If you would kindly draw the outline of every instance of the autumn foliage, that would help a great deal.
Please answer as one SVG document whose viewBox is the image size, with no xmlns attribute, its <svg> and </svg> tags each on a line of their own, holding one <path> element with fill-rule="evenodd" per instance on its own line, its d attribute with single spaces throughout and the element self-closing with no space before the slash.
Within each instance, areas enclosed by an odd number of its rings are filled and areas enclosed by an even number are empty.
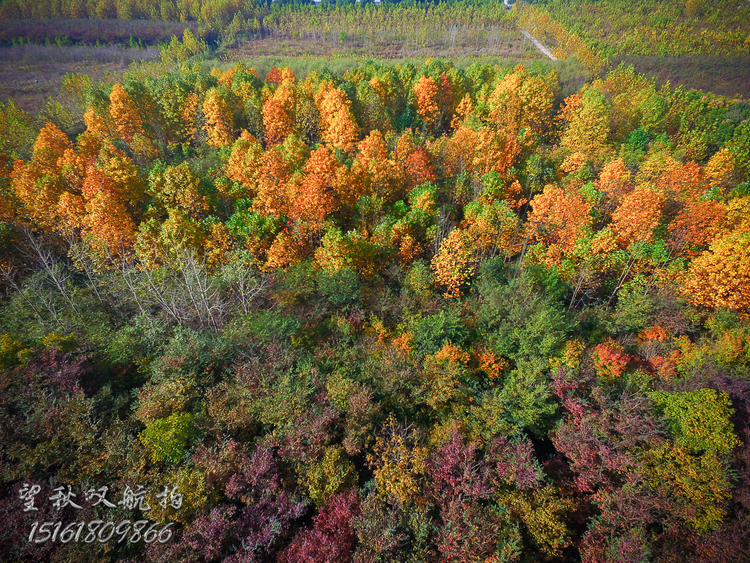
<svg viewBox="0 0 750 563">
<path fill-rule="evenodd" d="M 8 561 L 342 562 L 470 562 L 581 561 L 588 563 L 746 561 L 750 534 L 750 194 L 747 104 L 706 93 L 659 85 L 624 65 L 579 87 L 538 65 L 505 67 L 480 61 L 461 67 L 436 59 L 423 64 L 364 62 L 339 75 L 322 67 L 305 75 L 275 66 L 265 75 L 241 64 L 208 73 L 189 60 L 166 75 L 152 66 L 129 71 L 120 85 L 92 84 L 78 102 L 73 125 L 48 108 L 49 120 L 35 125 L 33 141 L 6 132 L 32 127 L 17 108 L 0 106 L 0 414 L 4 423 L 0 444 L 0 550 Z M 136 518 L 137 511 L 89 506 L 55 512 L 47 500 L 60 484 L 78 489 L 109 486 L 112 499 L 140 483 L 147 487 L 152 519 L 176 524 L 169 542 L 28 542 L 33 522 Z M 572 6 L 519 6 L 507 15 L 554 35 L 559 48 L 597 68 L 601 54 L 546 14 Z M 407 8 L 318 6 L 316 15 L 359 13 L 365 21 Z M 23 512 L 23 484 L 40 485 L 39 514 Z M 184 496 L 181 509 L 161 505 L 154 495 L 169 484 Z M 303 12 L 283 6 L 257 6 L 281 25 Z M 466 5 L 442 4 L 417 10 L 430 22 L 435 9 L 464 16 Z M 168 48 L 173 55 L 204 47 L 188 35 Z M 240 18 L 223 23 L 235 30 L 261 26 Z M 207 10 L 241 9 L 233 2 L 200 4 Z M 164 11 L 193 8 L 167 2 Z"/>
</svg>

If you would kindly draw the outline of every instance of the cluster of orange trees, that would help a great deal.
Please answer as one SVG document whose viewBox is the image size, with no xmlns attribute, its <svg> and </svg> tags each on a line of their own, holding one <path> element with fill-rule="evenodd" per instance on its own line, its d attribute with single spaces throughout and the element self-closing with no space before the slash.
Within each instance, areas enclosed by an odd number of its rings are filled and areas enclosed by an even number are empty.
<svg viewBox="0 0 750 563">
<path fill-rule="evenodd" d="M 438 281 L 454 298 L 488 256 L 521 257 L 556 268 L 579 291 L 599 292 L 615 279 L 612 295 L 631 282 L 643 288 L 672 279 L 697 303 L 723 299 L 725 284 L 741 286 L 748 272 L 737 249 L 744 244 L 746 201 L 742 182 L 746 177 L 747 126 L 728 127 L 715 121 L 732 109 L 720 98 L 662 89 L 622 68 L 566 98 L 556 110 L 559 86 L 555 74 L 536 76 L 521 66 L 513 70 L 479 65 L 464 71 L 435 61 L 420 68 L 365 65 L 343 78 L 315 73 L 298 82 L 289 69 L 272 71 L 265 81 L 241 65 L 224 72 L 190 73 L 88 91 L 85 132 L 74 142 L 50 122 L 40 132 L 29 161 L 5 159 L 5 217 L 55 234 L 83 239 L 114 257 L 132 253 L 145 263 L 157 263 L 158 248 L 166 254 L 176 235 L 201 256 L 211 248 L 211 261 L 228 260 L 232 247 L 247 249 L 262 270 L 282 269 L 311 257 L 331 272 L 349 266 L 369 275 L 392 260 L 407 265 L 418 259 L 431 260 Z M 221 162 L 210 180 L 201 176 L 193 157 L 195 148 L 216 148 Z M 710 272 L 736 253 L 740 276 L 735 282 Z M 730 291 L 736 310 L 747 306 L 746 297 Z"/>
<path fill-rule="evenodd" d="M 287 67 L 262 76 L 242 64 L 208 73 L 187 65 L 174 73 L 105 86 L 78 80 L 81 130 L 47 121 L 27 154 L 14 132 L 29 126 L 17 108 L 1 107 L 0 202 L 0 412 L 11 430 L 1 435 L 0 480 L 9 492 L 1 501 L 0 543 L 11 560 L 292 562 L 369 561 L 742 561 L 750 532 L 747 419 L 750 403 L 750 107 L 715 95 L 661 87 L 623 66 L 563 97 L 557 73 L 477 63 L 462 69 L 437 59 L 420 66 L 365 63 L 341 76 L 322 70 L 298 77 Z M 176 538 L 166 544 L 45 544 L 25 542 L 33 520 L 54 517 L 24 513 L 18 494 L 24 482 L 51 490 L 63 483 L 119 491 L 137 482 L 155 490 L 175 485 L 185 497 L 181 510 L 154 508 L 150 518 L 179 522 Z M 111 519 L 102 506 L 56 512 L 56 521 Z M 119 507 L 116 516 L 135 521 L 138 515 Z"/>
</svg>

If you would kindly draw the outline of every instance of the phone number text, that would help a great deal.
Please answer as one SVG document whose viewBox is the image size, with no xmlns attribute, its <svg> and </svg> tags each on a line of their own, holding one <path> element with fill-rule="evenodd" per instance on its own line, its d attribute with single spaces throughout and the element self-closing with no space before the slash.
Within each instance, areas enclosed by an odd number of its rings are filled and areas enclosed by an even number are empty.
<svg viewBox="0 0 750 563">
<path fill-rule="evenodd" d="M 169 522 L 162 526 L 162 523 L 145 520 L 138 520 L 133 522 L 126 520 L 117 523 L 113 521 L 93 520 L 89 522 L 73 522 L 63 527 L 62 522 L 34 522 L 27 540 L 34 543 L 42 544 L 48 541 L 64 543 L 76 542 L 89 543 L 95 542 L 106 543 L 114 538 L 118 543 L 126 541 L 130 543 L 137 543 L 141 541 L 148 543 L 154 542 L 165 543 L 172 538 L 174 522 Z"/>
</svg>

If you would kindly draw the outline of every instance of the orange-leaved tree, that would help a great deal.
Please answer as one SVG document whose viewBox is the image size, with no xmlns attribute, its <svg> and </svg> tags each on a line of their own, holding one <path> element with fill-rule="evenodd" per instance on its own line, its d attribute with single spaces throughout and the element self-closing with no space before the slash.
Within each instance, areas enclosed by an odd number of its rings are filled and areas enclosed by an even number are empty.
<svg viewBox="0 0 750 563">
<path fill-rule="evenodd" d="M 265 215 L 282 216 L 287 216 L 289 212 L 289 201 L 284 187 L 291 176 L 291 167 L 285 158 L 280 145 L 263 153 L 260 159 L 259 166 L 256 197 L 253 202 L 253 209 Z"/>
<path fill-rule="evenodd" d="M 121 138 L 130 145 L 133 142 L 135 135 L 139 134 L 143 135 L 143 121 L 136 105 L 130 95 L 120 83 L 116 83 L 114 86 L 110 95 L 110 115 L 115 126 Z"/>
<path fill-rule="evenodd" d="M 351 110 L 351 102 L 343 91 L 329 82 L 323 82 L 319 87 L 315 95 L 315 102 L 321 117 L 322 139 L 328 144 L 345 152 L 352 151 L 359 134 L 356 122 Z"/>
<path fill-rule="evenodd" d="M 416 136 L 408 131 L 399 137 L 394 151 L 394 155 L 396 160 L 404 170 L 405 187 L 407 190 L 436 180 L 435 168 L 432 162 L 432 156 L 426 148 L 418 145 Z"/>
<path fill-rule="evenodd" d="M 265 102 L 262 109 L 263 121 L 265 133 L 265 139 L 268 145 L 275 145 L 281 142 L 294 131 L 296 95 L 294 83 L 290 80 L 285 80 Z"/>
<path fill-rule="evenodd" d="M 120 184 L 108 174 L 92 163 L 87 169 L 86 176 L 81 190 L 85 205 L 85 214 L 81 220 L 81 225 L 113 254 L 117 255 L 131 247 L 135 239 L 135 224 L 127 208 L 128 195 L 127 190 L 129 186 Z"/>
<path fill-rule="evenodd" d="M 512 130 L 498 131 L 490 127 L 483 127 L 477 132 L 478 142 L 471 167 L 479 174 L 483 175 L 493 171 L 503 175 L 514 165 L 521 150 L 516 134 Z"/>
<path fill-rule="evenodd" d="M 388 155 L 388 149 L 381 131 L 374 130 L 356 146 L 359 151 L 351 169 L 352 183 L 348 186 L 341 186 L 346 189 L 342 195 L 342 199 L 348 203 L 353 204 L 362 196 L 377 196 L 387 201 L 392 200 L 401 194 L 404 175 L 402 167 Z"/>
<path fill-rule="evenodd" d="M 696 248 L 701 250 L 720 234 L 727 216 L 726 206 L 720 202 L 709 200 L 694 200 L 685 205 L 670 223 L 668 229 L 670 236 L 668 243 L 671 248 L 678 253 L 685 252 L 689 255 L 693 255 Z"/>
<path fill-rule="evenodd" d="M 427 126 L 430 131 L 433 131 L 439 115 L 439 109 L 437 97 L 438 95 L 438 86 L 435 80 L 431 77 L 422 76 L 415 85 L 413 90 L 417 112 Z"/>
<path fill-rule="evenodd" d="M 320 147 L 311 154 L 302 171 L 302 179 L 295 193 L 290 194 L 291 206 L 289 214 L 291 218 L 306 221 L 314 225 L 322 225 L 323 220 L 338 208 L 338 197 L 335 189 L 337 168 L 341 166 L 327 147 Z"/>
<path fill-rule="evenodd" d="M 52 123 L 48 123 L 40 132 L 35 142 L 31 160 L 27 163 L 17 160 L 10 175 L 12 192 L 23 207 L 21 214 L 39 226 L 45 228 L 52 228 L 56 226 L 57 215 L 56 211 L 59 198 L 66 189 L 61 167 L 66 153 L 73 150 L 73 146 L 67 136 Z"/>
<path fill-rule="evenodd" d="M 632 173 L 625 165 L 623 160 L 619 158 L 608 162 L 603 168 L 595 185 L 598 190 L 603 193 L 603 199 L 600 206 L 610 214 L 618 206 L 619 206 L 623 198 L 633 190 L 632 177 Z"/>
<path fill-rule="evenodd" d="M 653 233 L 659 222 L 664 202 L 664 196 L 657 192 L 646 188 L 638 188 L 623 198 L 621 205 L 613 212 L 611 228 L 621 248 L 626 248 L 635 242 L 649 242 Z"/>
<path fill-rule="evenodd" d="M 591 223 L 591 204 L 585 201 L 578 192 L 572 190 L 566 191 L 559 187 L 552 185 L 547 185 L 543 193 L 535 196 L 530 202 L 532 210 L 528 217 L 527 228 L 529 234 L 546 246 L 555 245 L 563 254 L 572 252 L 578 240 L 586 236 Z"/>
</svg>

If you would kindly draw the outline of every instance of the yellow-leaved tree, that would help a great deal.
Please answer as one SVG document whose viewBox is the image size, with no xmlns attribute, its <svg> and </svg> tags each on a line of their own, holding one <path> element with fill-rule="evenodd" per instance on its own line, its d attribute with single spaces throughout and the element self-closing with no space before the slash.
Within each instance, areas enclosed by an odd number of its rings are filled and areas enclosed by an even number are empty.
<svg viewBox="0 0 750 563">
<path fill-rule="evenodd" d="M 462 288 L 469 280 L 474 270 L 474 263 L 469 238 L 464 230 L 455 227 L 447 237 L 443 240 L 437 253 L 432 260 L 431 267 L 435 274 L 435 284 L 447 288 L 444 297 L 449 298 L 456 298 L 460 296 Z"/>
<path fill-rule="evenodd" d="M 576 94 L 566 98 L 564 107 L 560 115 L 565 124 L 565 129 L 560 142 L 561 147 L 572 155 L 579 153 L 583 155 L 587 161 L 599 162 L 603 160 L 609 148 L 607 143 L 610 130 L 610 119 L 607 101 L 603 93 L 595 88 L 588 88 L 581 94 Z"/>
<path fill-rule="evenodd" d="M 726 308 L 746 313 L 750 312 L 750 231 L 737 230 L 713 240 L 708 251 L 704 252 L 692 262 L 684 286 L 684 292 L 692 303 L 713 308 Z"/>
<path fill-rule="evenodd" d="M 203 110 L 206 120 L 206 124 L 204 128 L 208 136 L 208 144 L 218 148 L 222 148 L 233 143 L 234 117 L 232 109 L 218 88 L 212 88 L 207 93 L 203 106 Z"/>
</svg>

